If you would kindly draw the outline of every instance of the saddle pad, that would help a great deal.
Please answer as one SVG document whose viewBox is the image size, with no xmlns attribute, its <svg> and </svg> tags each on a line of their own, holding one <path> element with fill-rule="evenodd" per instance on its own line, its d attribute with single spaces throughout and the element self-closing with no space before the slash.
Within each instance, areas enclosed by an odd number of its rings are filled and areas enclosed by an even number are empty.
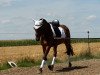
<svg viewBox="0 0 100 75">
<path fill-rule="evenodd" d="M 66 38 L 66 36 L 63 28 L 62 27 L 58 27 L 61 33 L 61 38 Z"/>
</svg>

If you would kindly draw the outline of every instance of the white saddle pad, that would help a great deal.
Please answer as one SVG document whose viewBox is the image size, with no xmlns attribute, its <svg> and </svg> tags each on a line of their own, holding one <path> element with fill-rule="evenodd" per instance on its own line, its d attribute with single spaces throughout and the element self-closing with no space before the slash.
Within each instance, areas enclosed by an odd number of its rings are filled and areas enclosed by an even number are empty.
<svg viewBox="0 0 100 75">
<path fill-rule="evenodd" d="M 62 27 L 58 27 L 61 33 L 61 38 L 65 38 L 66 36 L 63 28 Z"/>
</svg>

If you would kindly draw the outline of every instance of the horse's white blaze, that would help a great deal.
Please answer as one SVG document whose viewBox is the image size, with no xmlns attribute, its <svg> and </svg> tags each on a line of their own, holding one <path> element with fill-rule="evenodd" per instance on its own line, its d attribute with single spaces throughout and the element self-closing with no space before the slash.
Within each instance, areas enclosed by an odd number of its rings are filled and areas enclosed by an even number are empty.
<svg viewBox="0 0 100 75">
<path fill-rule="evenodd" d="M 42 61 L 40 68 L 44 68 L 43 67 L 46 62 L 47 61 L 43 60 Z"/>
<path fill-rule="evenodd" d="M 40 21 L 34 21 L 35 23 L 34 27 L 33 25 L 34 29 L 37 29 L 41 27 L 42 26 L 41 23 L 42 25 L 42 20 L 38 20 Z"/>
<path fill-rule="evenodd" d="M 53 59 L 51 65 L 54 65 L 56 57 L 53 57 Z"/>
</svg>

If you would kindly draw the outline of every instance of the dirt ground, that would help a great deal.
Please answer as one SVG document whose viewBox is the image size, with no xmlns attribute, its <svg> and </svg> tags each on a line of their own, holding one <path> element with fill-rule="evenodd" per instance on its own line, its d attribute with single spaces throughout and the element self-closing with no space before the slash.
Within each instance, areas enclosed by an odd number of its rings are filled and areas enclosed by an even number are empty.
<svg viewBox="0 0 100 75">
<path fill-rule="evenodd" d="M 7 70 L 0 71 L 0 75 L 100 75 L 100 59 L 90 59 L 92 60 L 88 60 L 76 61 L 72 62 L 73 66 L 70 68 L 66 67 L 68 66 L 67 62 L 65 63 L 55 64 L 54 71 L 49 71 L 49 70 L 45 64 L 45 67 L 43 69 L 43 73 L 42 74 L 38 74 L 38 70 L 39 66 L 35 67 L 25 68 L 18 68 L 20 67 L 16 68 L 12 68 Z"/>
</svg>

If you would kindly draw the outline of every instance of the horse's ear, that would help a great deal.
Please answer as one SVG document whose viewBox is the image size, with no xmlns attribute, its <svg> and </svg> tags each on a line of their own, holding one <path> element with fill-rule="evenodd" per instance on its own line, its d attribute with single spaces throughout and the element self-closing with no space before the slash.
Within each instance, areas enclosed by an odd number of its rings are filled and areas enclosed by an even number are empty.
<svg viewBox="0 0 100 75">
<path fill-rule="evenodd" d="M 41 18 L 40 20 L 42 21 L 40 22 L 44 24 L 45 19 Z"/>
<path fill-rule="evenodd" d="M 37 20 L 32 19 L 35 24 L 35 22 Z"/>
<path fill-rule="evenodd" d="M 39 19 L 42 20 L 42 23 L 47 23 L 47 21 L 43 18 Z"/>
<path fill-rule="evenodd" d="M 43 18 L 39 19 L 42 20 L 43 23 L 44 19 Z"/>
</svg>

